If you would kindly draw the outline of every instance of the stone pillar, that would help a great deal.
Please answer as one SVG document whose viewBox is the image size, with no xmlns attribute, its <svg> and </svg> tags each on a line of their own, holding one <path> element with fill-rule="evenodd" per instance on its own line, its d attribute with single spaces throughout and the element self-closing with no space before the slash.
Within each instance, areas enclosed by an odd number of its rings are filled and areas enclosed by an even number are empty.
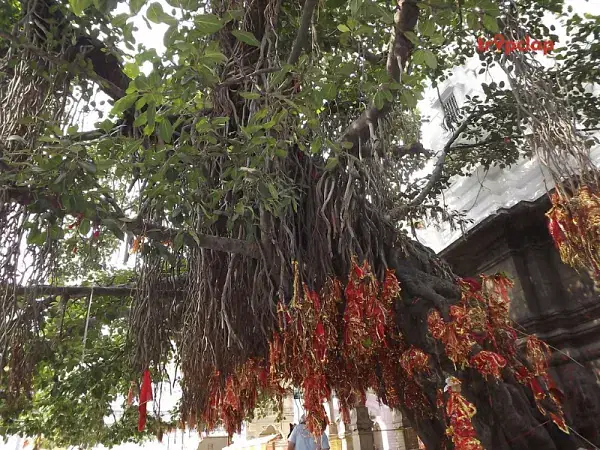
<svg viewBox="0 0 600 450">
<path fill-rule="evenodd" d="M 406 417 L 402 416 L 402 428 L 405 446 L 405 450 L 419 450 L 419 443 L 418 436 L 416 432 Z"/>
<path fill-rule="evenodd" d="M 343 423 L 343 434 L 341 439 L 342 441 L 342 450 L 353 450 L 354 448 L 352 435 L 353 435 L 352 431 L 352 427 L 351 423 Z"/>
<path fill-rule="evenodd" d="M 362 405 L 355 408 L 355 413 L 356 421 L 353 427 L 353 443 L 354 450 L 374 450 L 373 422 L 370 417 L 368 408 L 364 405 Z"/>
<path fill-rule="evenodd" d="M 330 417 L 329 430 L 329 441 L 331 450 L 342 450 L 342 441 L 339 436 L 339 432 L 337 422 L 337 416 L 335 411 L 333 399 L 328 400 L 329 415 Z"/>
<path fill-rule="evenodd" d="M 405 450 L 407 449 L 404 436 L 403 423 L 402 413 L 397 410 L 392 410 L 392 422 L 390 425 L 393 431 L 389 435 L 389 445 L 391 450 Z"/>
</svg>

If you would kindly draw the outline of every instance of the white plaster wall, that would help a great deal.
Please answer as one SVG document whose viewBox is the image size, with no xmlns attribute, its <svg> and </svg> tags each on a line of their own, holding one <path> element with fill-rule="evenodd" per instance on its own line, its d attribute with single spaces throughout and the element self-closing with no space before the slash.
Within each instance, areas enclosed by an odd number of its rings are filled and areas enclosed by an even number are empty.
<svg viewBox="0 0 600 450">
<path fill-rule="evenodd" d="M 478 167 L 470 177 L 454 177 L 451 185 L 443 194 L 443 199 L 450 210 L 465 212 L 466 218 L 473 222 L 463 229 L 452 230 L 448 224 L 431 222 L 426 224 L 426 228 L 415 231 L 419 240 L 437 252 L 441 251 L 487 217 L 503 208 L 509 208 L 522 201 L 534 201 L 554 187 L 548 172 L 539 162 L 537 158 L 520 160 L 510 168 L 504 169 L 493 167 L 486 172 L 482 167 Z M 439 88 L 442 99 L 451 89 L 460 108 L 466 100 L 466 95 L 484 97 L 481 85 L 494 81 L 498 83 L 506 78 L 500 68 L 494 68 L 481 75 L 477 74 L 478 58 L 474 57 L 463 67 L 455 68 L 451 77 Z M 438 155 L 452 134 L 442 129 L 443 112 L 436 89 L 430 88 L 418 106 L 430 119 L 422 124 L 423 145 Z M 591 156 L 596 165 L 600 164 L 600 144 L 592 149 Z M 433 161 L 419 175 L 424 176 L 432 171 Z M 595 86 L 588 89 L 600 93 L 600 87 Z M 466 143 L 467 141 L 459 139 L 456 143 Z M 595 137 L 600 137 L 598 132 Z"/>
<path fill-rule="evenodd" d="M 368 392 L 366 401 L 366 405 L 373 421 L 378 423 L 381 431 L 374 432 L 375 444 L 379 442 L 381 446 L 378 450 L 405 450 L 406 446 L 404 440 L 401 427 L 401 420 L 400 413 L 394 411 L 388 407 L 380 403 L 374 394 Z"/>
</svg>

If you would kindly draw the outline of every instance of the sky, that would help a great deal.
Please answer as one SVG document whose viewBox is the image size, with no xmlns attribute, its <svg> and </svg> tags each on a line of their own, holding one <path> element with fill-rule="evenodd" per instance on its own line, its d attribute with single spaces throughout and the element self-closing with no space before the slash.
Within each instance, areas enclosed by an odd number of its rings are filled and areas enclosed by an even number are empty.
<svg viewBox="0 0 600 450">
<path fill-rule="evenodd" d="M 146 21 L 141 18 L 148 6 L 145 6 L 137 17 L 132 19 L 138 30 L 134 34 L 138 42 L 143 42 L 146 47 L 154 48 L 160 56 L 164 51 L 163 36 L 168 27 L 163 24 L 152 24 L 152 28 L 148 27 Z M 143 448 L 149 450 L 169 450 L 174 449 L 189 450 L 197 448 L 199 437 L 196 433 L 182 432 L 180 431 L 174 434 L 165 436 L 162 443 L 151 441 L 145 444 Z M 566 3 L 572 5 L 575 11 L 580 13 L 587 12 L 600 15 L 600 0 L 571 0 Z M 163 410 L 169 409 L 177 400 L 181 393 L 176 390 L 170 393 L 165 387 L 163 394 Z M 432 90 L 428 90 L 418 106 L 421 112 L 425 116 L 433 114 L 431 107 Z M 23 440 L 12 436 L 7 443 L 0 443 L 0 449 L 18 450 L 23 449 Z M 84 130 L 94 128 L 94 123 L 99 119 L 89 114 L 81 124 Z M 119 450 L 140 450 L 140 446 L 133 444 L 125 444 L 115 448 Z M 115 255 L 114 264 L 118 266 L 123 259 L 123 248 L 119 255 Z M 117 13 L 128 12 L 127 2 L 119 5 Z M 432 142 L 432 150 L 437 151 L 441 149 L 443 142 Z M 158 0 L 163 6 L 165 11 L 171 11 L 171 7 L 163 0 Z M 558 29 L 559 41 L 564 39 L 564 30 Z M 105 96 L 99 93 L 97 101 L 106 100 Z M 130 265 L 135 258 L 130 258 Z M 97 450 L 104 450 L 101 446 Z M 148 411 L 153 411 L 151 406 Z"/>
</svg>

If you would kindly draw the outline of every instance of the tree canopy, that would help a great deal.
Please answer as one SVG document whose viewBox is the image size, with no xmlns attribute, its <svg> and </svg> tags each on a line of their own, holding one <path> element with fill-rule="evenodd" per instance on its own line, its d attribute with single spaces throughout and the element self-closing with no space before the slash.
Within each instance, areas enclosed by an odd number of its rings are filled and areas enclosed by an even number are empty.
<svg viewBox="0 0 600 450">
<path fill-rule="evenodd" d="M 89 446 L 141 439 L 178 425 L 212 425 L 211 395 L 233 389 L 232 375 L 256 362 L 256 379 L 245 378 L 248 390 L 265 397 L 281 395 L 281 378 L 314 394 L 313 407 L 333 388 L 338 395 L 346 388 L 345 406 L 357 405 L 366 389 L 374 389 L 386 403 L 407 413 L 426 445 L 439 448 L 456 439 L 445 435 L 446 400 L 478 407 L 466 433 L 489 449 L 576 448 L 574 435 L 561 434 L 562 414 L 540 360 L 544 345 L 531 339 L 523 356 L 517 357 L 510 326 L 502 320 L 506 281 L 501 277 L 459 284 L 449 267 L 403 231 L 424 217 L 457 222 L 461 214 L 447 210 L 438 197 L 453 176 L 467 176 L 476 165 L 505 167 L 536 152 L 541 98 L 521 97 L 515 82 L 531 73 L 546 90 L 546 102 L 563 102 L 570 115 L 560 123 L 586 142 L 600 120 L 594 86 L 598 81 L 600 16 L 576 13 L 560 0 L 470 0 L 390 1 L 336 0 L 293 2 L 267 0 L 206 2 L 201 0 L 9 0 L 0 4 L 0 246 L 1 363 L 0 432 L 42 437 L 48 446 Z M 478 55 L 481 74 L 494 65 L 503 67 L 513 85 L 492 82 L 483 86 L 485 98 L 471 97 L 451 127 L 451 136 L 437 154 L 420 143 L 418 102 L 426 87 L 443 82 L 457 66 Z M 182 404 L 167 421 L 150 414 L 146 432 L 137 431 L 138 411 L 125 400 L 133 382 L 138 383 L 149 368 L 155 381 L 166 381 L 167 365 L 175 361 L 183 391 Z M 548 55 L 556 64 L 542 68 L 527 54 L 490 51 L 477 53 L 477 38 L 498 35 L 558 41 L 548 16 L 565 28 L 569 36 Z M 445 324 L 456 320 L 458 307 L 467 315 L 480 309 L 491 331 L 467 349 L 449 350 Z M 274 345 L 287 350 L 303 339 L 309 366 L 329 368 L 310 379 L 289 371 L 284 359 L 275 358 Z M 135 38 L 133 17 L 141 17 L 151 28 L 165 25 L 162 54 Z M 355 340 L 346 337 L 355 301 L 357 312 L 372 300 L 367 330 L 353 329 Z M 235 422 L 252 413 L 257 399 L 248 393 L 247 403 L 225 416 Z M 334 374 L 359 375 L 370 367 L 372 373 L 356 386 L 348 386 Z M 123 247 L 136 264 L 115 264 L 115 256 Z M 284 334 L 291 324 L 306 323 L 305 334 Z M 511 433 L 528 435 L 516 444 L 507 439 Z M 114 413 L 112 404 L 123 399 L 122 412 Z M 271 371 L 268 383 L 260 377 L 268 367 Z M 420 416 L 416 402 L 430 411 Z M 500 334 L 510 342 L 500 349 Z M 417 174 L 433 164 L 425 178 Z M 315 428 L 322 424 L 315 408 Z"/>
</svg>

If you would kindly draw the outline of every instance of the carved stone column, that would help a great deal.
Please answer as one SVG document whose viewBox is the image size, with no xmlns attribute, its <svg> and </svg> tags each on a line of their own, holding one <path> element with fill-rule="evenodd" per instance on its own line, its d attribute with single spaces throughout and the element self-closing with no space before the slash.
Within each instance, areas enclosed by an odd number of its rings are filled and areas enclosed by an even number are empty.
<svg viewBox="0 0 600 450">
<path fill-rule="evenodd" d="M 354 450 L 374 450 L 373 422 L 370 417 L 368 408 L 364 405 L 356 407 L 355 412 L 356 421 L 353 427 L 353 438 Z"/>
</svg>

